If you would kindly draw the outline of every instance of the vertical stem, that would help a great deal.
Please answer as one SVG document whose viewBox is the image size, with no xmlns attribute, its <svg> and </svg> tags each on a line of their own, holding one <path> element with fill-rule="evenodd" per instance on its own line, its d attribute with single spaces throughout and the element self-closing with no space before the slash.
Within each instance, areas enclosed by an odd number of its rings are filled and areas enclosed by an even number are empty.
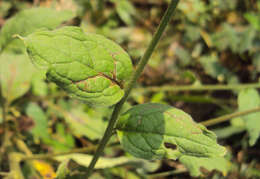
<svg viewBox="0 0 260 179">
<path fill-rule="evenodd" d="M 121 109 L 123 105 L 126 101 L 129 95 L 137 80 L 141 74 L 144 68 L 152 54 L 161 37 L 175 10 L 179 1 L 180 0 L 172 0 L 168 8 L 163 17 L 157 30 L 154 35 L 152 40 L 149 45 L 145 53 L 138 64 L 136 71 L 132 75 L 130 80 L 125 89 L 125 93 L 123 98 L 117 103 L 115 107 L 108 125 L 104 135 L 100 143 L 88 168 L 87 173 L 87 178 L 90 176 L 96 163 L 103 152 L 104 149 L 111 136 L 113 129 L 119 115 Z"/>
</svg>

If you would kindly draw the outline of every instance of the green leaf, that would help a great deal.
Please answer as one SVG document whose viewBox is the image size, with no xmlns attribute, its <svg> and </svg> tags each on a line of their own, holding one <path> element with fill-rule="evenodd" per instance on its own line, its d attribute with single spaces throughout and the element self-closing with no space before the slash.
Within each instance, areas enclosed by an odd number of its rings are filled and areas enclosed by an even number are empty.
<svg viewBox="0 0 260 179">
<path fill-rule="evenodd" d="M 215 55 L 211 55 L 209 56 L 203 56 L 199 58 L 199 61 L 200 63 L 203 67 L 206 73 L 207 74 L 214 78 L 218 79 L 220 81 L 224 81 L 224 80 L 232 75 L 231 72 L 229 72 L 223 65 L 222 66 L 218 60 L 218 57 Z"/>
<path fill-rule="evenodd" d="M 241 91 L 240 90 L 238 97 L 238 101 L 239 111 L 243 111 L 252 109 L 260 106 L 260 97 L 257 90 L 255 89 L 246 89 Z M 249 135 L 250 138 L 249 143 L 251 146 L 255 145 L 255 144 L 259 137 L 260 133 L 260 120 L 259 122 L 260 116 L 260 112 L 255 112 L 257 113 L 252 113 L 241 117 L 244 119 L 247 131 L 248 131 Z"/>
<path fill-rule="evenodd" d="M 28 116 L 32 118 L 35 123 L 35 125 L 32 129 L 31 132 L 37 140 L 39 138 L 45 139 L 47 139 L 49 138 L 48 129 L 48 124 L 47 117 L 43 110 L 35 103 L 29 103 L 27 107 L 26 108 L 26 113 Z"/>
<path fill-rule="evenodd" d="M 92 140 L 100 139 L 103 135 L 107 124 L 107 122 L 103 121 L 102 117 L 104 117 L 104 110 L 102 111 L 95 109 L 91 109 L 87 111 L 82 110 L 84 109 L 78 108 L 73 108 L 67 111 L 64 109 L 60 109 L 63 110 L 59 112 L 63 115 L 65 120 L 68 124 L 70 129 L 74 135 L 79 136 L 83 136 L 87 137 Z"/>
<path fill-rule="evenodd" d="M 14 38 L 13 35 L 17 34 L 25 36 L 35 31 L 36 30 L 41 28 L 54 29 L 58 26 L 63 22 L 68 20 L 74 17 L 75 15 L 70 11 L 57 11 L 53 9 L 45 8 L 30 8 L 32 9 L 27 9 L 22 11 L 18 13 L 7 21 L 1 30 L 0 37 L 0 51 L 2 51 L 6 48 L 9 47 L 13 49 L 18 50 L 22 47 L 23 47 L 22 42 L 17 39 Z"/>
<path fill-rule="evenodd" d="M 229 137 L 235 134 L 241 133 L 241 132 L 245 131 L 245 127 L 239 126 L 226 126 L 228 127 L 224 127 L 217 129 L 215 129 L 214 132 L 218 137 L 220 139 L 228 138 Z"/>
<path fill-rule="evenodd" d="M 231 168 L 231 164 L 229 161 L 222 157 L 217 157 L 209 158 L 199 157 L 187 156 L 183 156 L 181 157 L 180 157 L 179 161 L 185 165 L 185 166 L 189 171 L 192 176 L 198 176 L 202 174 L 200 169 L 203 168 L 209 171 L 216 170 L 221 171 L 224 176 L 226 176 L 226 175 Z"/>
<path fill-rule="evenodd" d="M 81 28 L 67 26 L 54 31 L 39 31 L 27 36 L 24 40 L 28 53 L 35 65 L 47 68 L 47 77 L 50 81 L 55 82 L 58 86 L 62 88 L 72 96 L 84 100 L 88 103 L 94 105 L 110 106 L 118 102 L 124 95 L 123 87 L 125 82 L 131 74 L 133 69 L 130 57 L 120 46 L 100 35 L 84 33 Z"/>
<path fill-rule="evenodd" d="M 68 167 L 70 159 L 64 159 L 66 160 L 62 161 L 60 165 L 59 164 L 56 174 L 57 174 L 56 178 L 57 176 L 57 179 L 66 179 L 67 176 L 70 172 L 69 165 Z"/>
<path fill-rule="evenodd" d="M 35 70 L 33 66 L 26 55 L 17 55 L 13 54 L 3 53 L 0 57 L 0 65 L 1 63 L 0 72 L 0 85 L 2 89 L 2 94 L 4 98 L 6 98 L 7 102 L 10 103 L 14 100 L 22 96 L 29 90 L 33 72 L 35 72 Z"/>
<path fill-rule="evenodd" d="M 57 104 L 58 105 L 53 104 L 49 104 L 49 108 L 51 114 L 54 115 L 58 115 L 59 118 L 64 118 L 72 134 L 76 136 L 80 137 L 84 136 L 92 140 L 96 140 L 101 138 L 103 135 L 107 125 L 107 121 L 104 120 L 104 118 L 110 116 L 112 110 L 109 108 L 89 108 L 84 104 L 80 103 L 76 100 L 59 100 Z"/>
<path fill-rule="evenodd" d="M 233 52 L 237 52 L 240 41 L 239 37 L 235 29 L 230 25 L 226 23 L 223 23 L 223 24 L 220 31 L 214 34 L 213 34 L 212 38 L 213 42 L 213 45 L 219 49 L 221 51 L 226 50 L 224 49 L 230 48 Z"/>
<path fill-rule="evenodd" d="M 134 6 L 133 6 L 129 0 L 112 0 L 112 2 L 114 2 L 116 6 L 116 9 L 117 13 L 122 20 L 128 25 L 133 25 L 134 21 L 133 23 L 133 16 L 137 13 Z"/>
<path fill-rule="evenodd" d="M 100 157 L 96 165 L 95 164 L 95 169 L 99 169 L 110 168 L 121 165 L 131 163 L 139 163 L 144 164 L 142 163 L 146 162 L 141 159 L 139 159 L 124 157 L 120 157 L 112 158 Z M 61 162 L 70 159 L 82 166 L 88 167 L 93 157 L 92 155 L 76 153 L 73 154 L 72 154 L 61 156 L 55 157 L 55 159 Z"/>
<path fill-rule="evenodd" d="M 43 142 L 48 145 L 52 147 L 53 149 L 53 151 L 60 152 L 68 151 L 72 149 L 74 147 L 75 143 L 74 139 L 71 133 L 67 132 L 64 125 L 62 123 L 58 123 L 56 126 L 56 132 L 52 134 L 52 136 L 48 138 L 44 138 Z"/>
<path fill-rule="evenodd" d="M 136 157 L 147 159 L 149 160 L 154 159 L 160 159 L 165 158 L 176 159 L 184 155 L 198 157 L 214 157 L 223 156 L 225 153 L 225 148 L 217 144 L 216 135 L 212 132 L 208 130 L 203 126 L 194 122 L 190 116 L 184 112 L 180 110 L 164 104 L 149 103 L 135 106 L 123 114 L 120 118 L 116 128 L 119 136 L 120 141 L 124 149 L 131 154 Z"/>
<path fill-rule="evenodd" d="M 45 77 L 45 72 L 43 71 L 39 71 L 41 72 L 34 73 L 32 80 L 32 93 L 37 96 L 47 96 L 48 92 L 48 86 L 46 82 L 44 81 Z"/>
<path fill-rule="evenodd" d="M 245 16 L 245 18 L 252 26 L 253 27 L 258 30 L 260 30 L 260 18 L 259 14 L 254 13 L 250 12 L 249 13 L 245 13 L 244 18 Z"/>
<path fill-rule="evenodd" d="M 182 67 L 183 65 L 184 67 L 190 64 L 191 62 L 191 56 L 189 51 L 181 47 L 177 47 L 176 52 L 175 52 L 177 57 L 179 58 L 179 61 Z"/>
</svg>

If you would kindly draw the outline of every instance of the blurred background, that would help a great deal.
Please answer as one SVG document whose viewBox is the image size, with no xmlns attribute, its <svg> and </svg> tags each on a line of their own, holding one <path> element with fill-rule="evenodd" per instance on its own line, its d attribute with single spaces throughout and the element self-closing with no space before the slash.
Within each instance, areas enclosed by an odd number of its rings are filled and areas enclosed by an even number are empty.
<svg viewBox="0 0 260 179">
<path fill-rule="evenodd" d="M 8 127 L 2 123 L 3 115 L 0 116 L 0 134 L 7 136 L 8 140 L 2 140 L 2 146 L 9 146 L 8 150 L 24 152 L 28 157 L 34 154 L 58 154 L 59 158 L 41 157 L 36 160 L 30 160 L 22 162 L 21 169 L 26 179 L 53 178 L 59 175 L 58 169 L 63 169 L 70 173 L 64 178 L 84 178 L 84 172 L 93 153 L 105 129 L 113 107 L 109 108 L 93 108 L 80 101 L 70 98 L 54 84 L 46 81 L 44 72 L 34 68 L 29 59 L 21 42 L 12 38 L 13 34 L 20 34 L 27 35 L 40 28 L 46 27 L 52 29 L 66 25 L 73 25 L 82 27 L 84 31 L 101 34 L 116 42 L 128 52 L 135 66 L 146 49 L 168 5 L 171 0 L 1 0 L 0 5 L 0 26 L 2 30 L 0 36 L 0 75 L 1 95 L 6 106 L 4 110 L 0 108 L 0 114 L 6 113 Z M 180 0 L 175 15 L 162 38 L 125 106 L 125 110 L 133 105 L 149 102 L 165 103 L 181 109 L 190 114 L 196 122 L 200 122 L 234 112 L 259 107 L 260 103 L 260 98 L 257 90 L 260 71 L 260 0 Z M 260 133 L 260 114 L 255 112 L 253 116 L 244 116 L 251 120 L 250 124 L 242 117 L 238 117 L 226 122 L 207 126 L 217 134 L 220 143 L 228 148 L 227 161 L 222 168 L 214 165 L 211 170 L 199 166 L 194 174 L 189 172 L 180 162 L 171 160 L 151 161 L 136 160 L 123 151 L 117 138 L 113 137 L 105 151 L 105 156 L 111 158 L 103 158 L 92 178 L 118 178 L 127 179 L 156 178 L 160 179 L 173 178 L 186 178 L 203 177 L 216 179 L 221 178 L 260 178 L 260 158 L 258 137 Z M 253 84 L 252 93 L 248 92 L 243 100 L 238 101 L 239 89 L 242 85 Z M 6 24 L 19 13 L 35 8 L 49 8 L 49 10 L 37 9 L 33 12 L 25 13 L 15 20 L 11 27 L 16 27 L 3 30 Z M 7 172 L 9 168 L 6 155 L 0 155 L 0 171 Z M 192 90 L 192 88 L 199 88 L 204 85 L 223 85 L 230 88 L 219 91 L 217 86 L 213 86 L 211 90 Z M 79 153 L 87 150 L 88 154 L 80 154 L 74 155 L 74 151 Z M 2 154 L 7 151 L 1 147 Z M 188 85 L 188 89 L 180 88 Z M 254 130 L 254 134 L 250 133 L 250 129 Z M 59 155 L 67 152 L 69 155 Z M 40 21 L 43 25 L 37 25 Z"/>
</svg>

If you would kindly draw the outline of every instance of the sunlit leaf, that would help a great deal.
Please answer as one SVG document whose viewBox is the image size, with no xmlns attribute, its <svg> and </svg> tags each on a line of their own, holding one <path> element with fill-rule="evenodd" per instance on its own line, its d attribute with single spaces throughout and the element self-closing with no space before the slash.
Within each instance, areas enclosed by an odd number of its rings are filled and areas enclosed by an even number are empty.
<svg viewBox="0 0 260 179">
<path fill-rule="evenodd" d="M 239 111 L 243 111 L 252 109 L 258 107 L 260 107 L 260 97 L 257 90 L 255 89 L 247 89 L 239 92 L 238 99 L 238 101 Z M 255 145 L 255 144 L 259 137 L 260 133 L 260 112 L 255 112 L 241 117 L 244 119 L 247 131 L 248 131 L 249 135 L 250 138 L 249 143 L 251 146 Z"/>
<path fill-rule="evenodd" d="M 112 41 L 100 35 L 94 34 L 87 34 L 79 27 L 68 26 L 52 31 L 38 31 L 30 35 L 23 39 L 27 49 L 28 54 L 31 58 L 33 63 L 40 67 L 48 69 L 46 75 L 49 81 L 54 82 L 72 96 L 85 101 L 91 105 L 110 106 L 118 102 L 124 95 L 123 87 L 126 81 L 130 76 L 133 70 L 131 59 L 127 53 L 118 45 Z"/>
</svg>

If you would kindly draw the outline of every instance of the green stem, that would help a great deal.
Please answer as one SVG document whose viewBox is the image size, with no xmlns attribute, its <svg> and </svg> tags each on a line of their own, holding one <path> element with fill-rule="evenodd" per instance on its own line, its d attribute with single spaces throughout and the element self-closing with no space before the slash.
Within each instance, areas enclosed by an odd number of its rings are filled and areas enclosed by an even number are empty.
<svg viewBox="0 0 260 179">
<path fill-rule="evenodd" d="M 249 88 L 260 88 L 260 83 L 252 83 L 248 84 L 241 84 L 223 85 L 208 85 L 194 86 L 190 85 L 178 86 L 171 85 L 173 86 L 167 85 L 160 87 L 155 87 L 137 88 L 136 90 L 143 92 L 150 92 L 148 91 L 156 92 L 161 91 L 159 92 L 172 91 L 195 91 L 212 90 L 239 90 Z"/>
<path fill-rule="evenodd" d="M 230 114 L 226 115 L 216 118 L 210 119 L 206 121 L 201 122 L 201 124 L 205 125 L 206 126 L 210 126 L 223 122 L 227 121 L 233 118 L 245 115 L 256 112 L 259 112 L 260 111 L 260 107 L 259 107 L 252 109 L 243 111 L 241 112 L 237 112 Z"/>
<path fill-rule="evenodd" d="M 114 126 L 118 118 L 121 109 L 123 105 L 126 101 L 129 95 L 137 80 L 141 74 L 144 68 L 152 54 L 161 37 L 175 10 L 179 1 L 180 0 L 172 0 L 168 8 L 163 17 L 157 30 L 154 35 L 152 40 L 149 45 L 146 51 L 138 64 L 136 71 L 132 75 L 130 80 L 125 89 L 125 93 L 124 96 L 119 103 L 117 103 L 114 109 L 110 120 L 104 135 L 100 143 L 88 168 L 87 173 L 87 178 L 90 176 L 96 163 L 98 159 L 101 155 L 102 154 L 105 147 L 110 138 L 114 128 Z"/>
</svg>

